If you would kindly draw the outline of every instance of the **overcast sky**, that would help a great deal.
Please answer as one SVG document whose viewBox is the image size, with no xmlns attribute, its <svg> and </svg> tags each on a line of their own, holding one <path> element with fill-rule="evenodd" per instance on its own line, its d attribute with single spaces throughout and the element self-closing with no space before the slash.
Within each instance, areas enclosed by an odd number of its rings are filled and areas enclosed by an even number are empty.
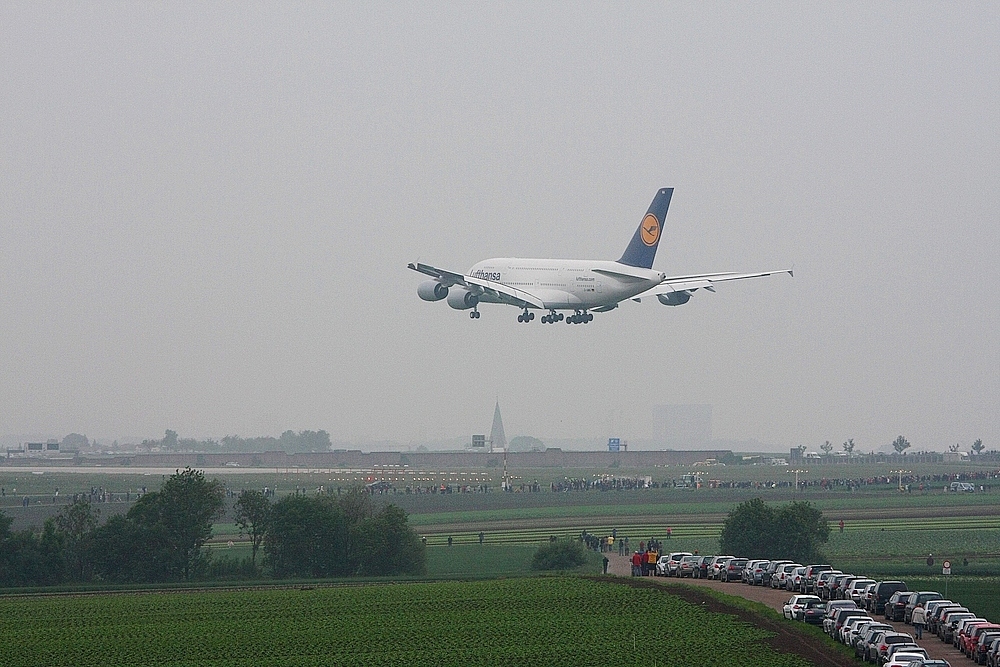
<svg viewBox="0 0 1000 667">
<path fill-rule="evenodd" d="M 5 3 L 0 9 L 0 434 L 84 434 L 99 438 L 161 437 L 167 427 L 191 437 L 276 435 L 285 430 L 326 429 L 337 440 L 418 442 L 487 432 L 499 397 L 508 436 L 650 438 L 655 404 L 712 403 L 715 438 L 754 439 L 780 447 L 854 439 L 861 450 L 883 448 L 901 433 L 920 451 L 982 438 L 989 449 L 1000 447 L 1000 16 L 993 2 L 765 3 L 594 4 L 284 3 Z M 680 307 L 628 303 L 585 326 L 518 324 L 514 307 L 483 306 L 481 320 L 416 296 L 420 276 L 405 267 L 414 259 L 459 271 L 493 256 L 618 259 L 658 187 L 676 188 L 654 267 L 669 273 L 795 268 L 795 274 L 727 284 Z"/>
</svg>

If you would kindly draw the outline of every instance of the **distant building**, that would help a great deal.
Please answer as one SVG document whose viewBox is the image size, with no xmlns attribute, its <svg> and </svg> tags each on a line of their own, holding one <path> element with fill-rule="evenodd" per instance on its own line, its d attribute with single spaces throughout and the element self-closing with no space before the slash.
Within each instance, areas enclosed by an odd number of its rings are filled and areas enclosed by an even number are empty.
<svg viewBox="0 0 1000 667">
<path fill-rule="evenodd" d="M 711 446 L 712 437 L 712 404 L 680 404 L 678 405 L 658 405 L 653 407 L 653 439 L 666 448 L 677 449 L 693 449 Z"/>
</svg>

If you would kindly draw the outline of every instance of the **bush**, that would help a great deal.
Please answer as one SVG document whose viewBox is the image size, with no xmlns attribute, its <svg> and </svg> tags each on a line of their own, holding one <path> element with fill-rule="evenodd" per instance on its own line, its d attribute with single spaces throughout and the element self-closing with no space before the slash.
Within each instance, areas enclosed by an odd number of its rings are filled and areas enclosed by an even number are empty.
<svg viewBox="0 0 1000 667">
<path fill-rule="evenodd" d="M 533 556 L 532 561 L 532 570 L 563 570 L 575 568 L 585 564 L 586 558 L 582 543 L 575 540 L 557 540 L 540 546 Z"/>
</svg>

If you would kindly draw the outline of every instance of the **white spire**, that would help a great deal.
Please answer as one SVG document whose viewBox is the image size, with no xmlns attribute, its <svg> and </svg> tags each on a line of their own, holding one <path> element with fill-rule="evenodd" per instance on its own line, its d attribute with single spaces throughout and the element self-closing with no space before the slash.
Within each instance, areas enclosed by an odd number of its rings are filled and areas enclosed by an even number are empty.
<svg viewBox="0 0 1000 667">
<path fill-rule="evenodd" d="M 498 401 L 497 400 L 490 437 L 491 445 L 491 452 L 500 449 L 506 450 L 507 444 Z"/>
</svg>

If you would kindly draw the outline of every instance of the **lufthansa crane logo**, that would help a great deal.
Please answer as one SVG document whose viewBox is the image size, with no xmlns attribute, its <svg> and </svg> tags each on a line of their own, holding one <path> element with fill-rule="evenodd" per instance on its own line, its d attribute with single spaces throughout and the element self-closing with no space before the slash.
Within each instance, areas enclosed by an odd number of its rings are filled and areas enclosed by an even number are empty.
<svg viewBox="0 0 1000 667">
<path fill-rule="evenodd" d="M 640 227 L 640 233 L 642 241 L 646 246 L 653 246 L 657 243 L 660 233 L 660 226 L 656 216 L 650 213 L 643 220 Z"/>
</svg>

